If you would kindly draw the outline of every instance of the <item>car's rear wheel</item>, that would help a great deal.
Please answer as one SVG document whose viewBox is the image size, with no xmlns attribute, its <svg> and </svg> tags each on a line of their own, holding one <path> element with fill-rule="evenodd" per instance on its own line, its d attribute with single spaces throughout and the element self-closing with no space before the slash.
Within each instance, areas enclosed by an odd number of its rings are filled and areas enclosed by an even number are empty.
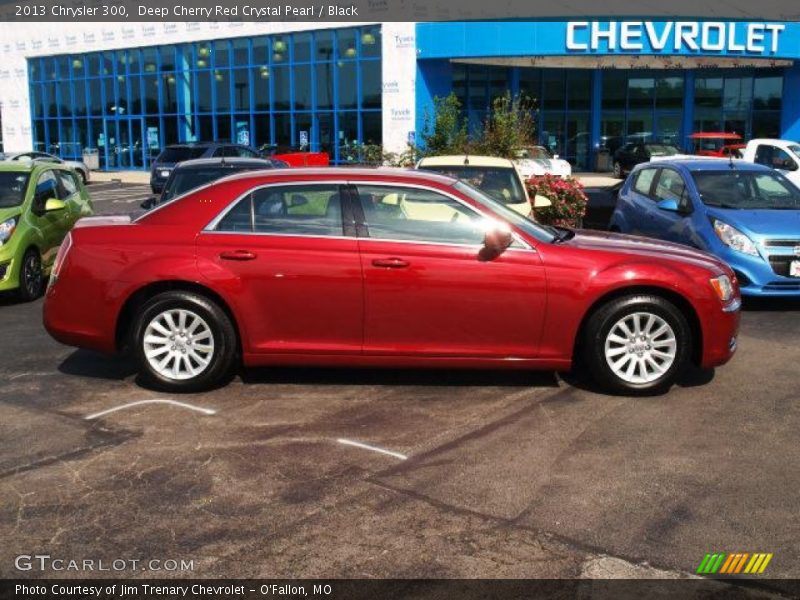
<svg viewBox="0 0 800 600">
<path fill-rule="evenodd" d="M 668 389 L 685 368 L 691 355 L 691 332 L 685 316 L 675 305 L 660 296 L 648 295 L 630 295 L 613 300 L 596 311 L 588 320 L 584 344 L 586 361 L 595 380 L 605 388 L 613 392 L 631 394 L 658 393 Z"/>
<path fill-rule="evenodd" d="M 32 301 L 36 299 L 41 295 L 44 288 L 44 277 L 41 258 L 39 252 L 34 248 L 29 248 L 23 256 L 19 276 L 19 284 L 18 293 L 20 298 L 24 301 Z"/>
<path fill-rule="evenodd" d="M 217 384 L 230 372 L 236 354 L 236 333 L 230 318 L 216 303 L 201 295 L 183 291 L 171 291 L 157 295 L 146 303 L 140 311 L 134 332 L 135 351 L 143 378 L 151 386 L 169 391 L 187 392 L 198 391 L 210 388 Z"/>
<path fill-rule="evenodd" d="M 617 161 L 615 161 L 613 165 L 613 176 L 618 179 L 622 179 L 623 177 L 623 170 L 621 164 Z"/>
</svg>

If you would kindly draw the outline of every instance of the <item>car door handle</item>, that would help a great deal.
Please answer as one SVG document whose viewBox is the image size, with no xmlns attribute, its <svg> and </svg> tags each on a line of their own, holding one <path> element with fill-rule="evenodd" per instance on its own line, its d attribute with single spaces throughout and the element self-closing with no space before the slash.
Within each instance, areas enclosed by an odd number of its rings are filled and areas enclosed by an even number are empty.
<svg viewBox="0 0 800 600">
<path fill-rule="evenodd" d="M 219 254 L 219 257 L 224 260 L 242 261 L 246 261 L 253 260 L 257 258 L 256 254 L 250 251 L 244 250 L 237 250 L 233 251 L 224 251 Z"/>
<path fill-rule="evenodd" d="M 402 268 L 406 268 L 409 266 L 409 262 L 400 258 L 392 257 L 390 258 L 374 259 L 371 264 L 376 267 L 397 269 Z"/>
</svg>

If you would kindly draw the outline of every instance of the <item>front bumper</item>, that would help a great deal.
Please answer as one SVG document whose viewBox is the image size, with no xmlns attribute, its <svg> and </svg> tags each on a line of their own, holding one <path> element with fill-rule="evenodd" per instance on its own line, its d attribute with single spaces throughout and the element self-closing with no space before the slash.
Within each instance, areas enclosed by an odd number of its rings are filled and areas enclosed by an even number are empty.
<svg viewBox="0 0 800 600">
<path fill-rule="evenodd" d="M 740 301 L 737 297 L 732 303 L 722 309 L 710 319 L 706 319 L 706 324 L 703 334 L 703 351 L 700 363 L 701 368 L 711 368 L 723 365 L 729 361 L 735 353 L 738 345 L 738 337 L 740 322 Z"/>
<path fill-rule="evenodd" d="M 729 249 L 716 253 L 731 266 L 737 277 L 742 295 L 749 297 L 800 297 L 800 277 L 790 277 L 778 273 L 780 272 L 788 272 L 788 263 L 792 260 L 800 260 L 791 255 L 770 254 L 772 264 L 760 256 L 744 255 Z"/>
<path fill-rule="evenodd" d="M 19 260 L 11 253 L 0 252 L 0 291 L 16 290 L 19 286 Z"/>
</svg>

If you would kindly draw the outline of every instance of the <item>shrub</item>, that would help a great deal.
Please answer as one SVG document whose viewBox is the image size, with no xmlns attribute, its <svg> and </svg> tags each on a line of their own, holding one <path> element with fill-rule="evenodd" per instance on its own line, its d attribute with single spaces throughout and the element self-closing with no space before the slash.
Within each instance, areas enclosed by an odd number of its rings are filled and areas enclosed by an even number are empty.
<svg viewBox="0 0 800 600">
<path fill-rule="evenodd" d="M 587 208 L 588 199 L 584 191 L 584 186 L 576 179 L 571 177 L 564 179 L 549 174 L 529 179 L 526 183 L 531 200 L 537 195 L 548 198 L 553 206 L 535 209 L 537 220 L 542 223 L 560 226 L 575 227 L 580 227 Z"/>
<path fill-rule="evenodd" d="M 512 96 L 508 90 L 505 94 L 494 99 L 491 110 L 484 121 L 483 130 L 474 142 L 475 153 L 511 159 L 516 158 L 516 153 L 521 149 L 535 144 L 535 137 L 536 129 L 534 116 L 535 104 L 533 100 L 523 95 Z"/>
<path fill-rule="evenodd" d="M 458 154 L 464 154 L 468 146 L 467 126 L 463 116 L 461 104 L 455 93 L 451 92 L 447 97 L 435 97 L 433 115 L 425 113 L 423 129 L 420 136 L 422 144 L 422 152 L 427 156 Z"/>
</svg>

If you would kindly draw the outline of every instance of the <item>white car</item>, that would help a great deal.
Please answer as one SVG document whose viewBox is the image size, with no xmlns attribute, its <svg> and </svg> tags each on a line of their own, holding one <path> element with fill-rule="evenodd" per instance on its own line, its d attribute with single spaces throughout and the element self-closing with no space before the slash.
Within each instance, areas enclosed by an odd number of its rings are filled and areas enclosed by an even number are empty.
<svg viewBox="0 0 800 600">
<path fill-rule="evenodd" d="M 435 172 L 465 181 L 501 203 L 526 216 L 532 216 L 531 202 L 522 175 L 514 163 L 510 159 L 482 156 L 460 155 L 425 157 L 417 163 L 416 168 Z M 552 205 L 549 199 L 540 196 L 535 196 L 533 207 L 540 208 Z"/>
<path fill-rule="evenodd" d="M 558 157 L 558 155 L 554 156 L 543 146 L 532 146 L 519 151 L 514 162 L 525 180 L 534 177 L 539 177 L 547 174 L 564 178 L 571 176 L 572 172 L 572 168 L 569 162 Z"/>
<path fill-rule="evenodd" d="M 743 160 L 768 166 L 779 171 L 796 186 L 800 188 L 800 145 L 796 142 L 787 140 L 762 138 L 749 141 L 743 153 Z"/>
<path fill-rule="evenodd" d="M 64 165 L 75 170 L 81 177 L 84 184 L 88 182 L 90 177 L 90 170 L 86 164 L 80 161 L 74 161 L 64 160 L 57 156 L 43 152 L 34 151 L 8 154 L 3 159 L 7 161 L 38 161 L 51 162 Z"/>
</svg>

